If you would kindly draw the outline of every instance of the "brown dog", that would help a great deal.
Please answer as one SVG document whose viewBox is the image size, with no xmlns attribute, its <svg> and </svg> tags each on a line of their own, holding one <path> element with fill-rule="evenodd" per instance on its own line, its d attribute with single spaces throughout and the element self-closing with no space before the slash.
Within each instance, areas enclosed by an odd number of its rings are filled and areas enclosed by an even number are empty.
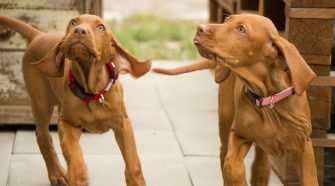
<svg viewBox="0 0 335 186">
<path fill-rule="evenodd" d="M 219 127 L 221 142 L 221 166 L 226 186 L 242 186 L 247 185 L 245 174 L 244 159 L 252 144 L 256 144 L 256 155 L 252 170 L 251 185 L 268 185 L 270 169 L 268 154 L 276 157 L 280 157 L 289 152 L 295 159 L 295 166 L 302 185 L 318 186 L 312 143 L 310 137 L 311 129 L 310 112 L 305 90 L 315 75 L 292 44 L 280 37 L 273 23 L 267 18 L 255 15 L 242 14 L 229 16 L 223 24 L 200 25 L 194 40 L 200 54 L 209 60 L 174 69 L 153 69 L 157 72 L 168 74 L 178 74 L 207 68 L 215 67 L 215 81 L 220 83 L 219 94 Z"/>
<path fill-rule="evenodd" d="M 79 141 L 82 129 L 86 129 L 93 132 L 102 133 L 112 129 L 125 161 L 125 173 L 127 185 L 145 185 L 145 181 L 142 173 L 140 161 L 137 152 L 130 120 L 127 114 L 123 97 L 122 87 L 117 77 L 117 71 L 121 73 L 129 73 L 136 78 L 145 74 L 151 68 L 151 60 L 140 62 L 119 44 L 106 23 L 99 17 L 92 15 L 81 15 L 71 20 L 68 25 L 66 34 L 62 33 L 43 33 L 20 21 L 6 16 L 0 16 L 0 24 L 8 27 L 20 33 L 30 41 L 22 61 L 22 68 L 25 81 L 31 100 L 33 114 L 36 121 L 36 134 L 39 147 L 46 164 L 51 185 L 66 185 L 77 186 L 88 185 L 87 171 Z M 60 106 L 59 133 L 62 150 L 68 166 L 66 175 L 57 157 L 48 128 L 54 104 Z M 112 62 L 116 66 L 115 70 Z"/>
</svg>

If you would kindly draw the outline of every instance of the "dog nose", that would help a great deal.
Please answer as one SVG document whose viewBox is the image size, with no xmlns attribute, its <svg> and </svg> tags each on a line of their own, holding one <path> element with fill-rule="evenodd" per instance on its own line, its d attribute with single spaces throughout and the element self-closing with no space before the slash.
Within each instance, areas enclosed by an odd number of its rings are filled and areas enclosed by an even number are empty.
<svg viewBox="0 0 335 186">
<path fill-rule="evenodd" d="M 80 27 L 76 27 L 74 31 L 75 34 L 79 36 L 83 36 L 87 35 L 87 30 L 84 28 Z"/>
<path fill-rule="evenodd" d="M 200 24 L 197 29 L 197 33 L 200 34 L 201 34 L 205 33 L 209 31 L 209 27 L 207 25 L 201 24 Z"/>
</svg>

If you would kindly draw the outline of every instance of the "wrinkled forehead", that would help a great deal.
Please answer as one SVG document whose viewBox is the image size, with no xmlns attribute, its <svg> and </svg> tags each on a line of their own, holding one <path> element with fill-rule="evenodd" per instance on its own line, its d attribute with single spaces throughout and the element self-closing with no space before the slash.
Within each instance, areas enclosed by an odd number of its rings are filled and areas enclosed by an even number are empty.
<svg viewBox="0 0 335 186">
<path fill-rule="evenodd" d="M 89 24 L 93 26 L 99 25 L 100 24 L 104 25 L 105 29 L 109 31 L 110 31 L 110 30 L 107 24 L 104 20 L 97 16 L 95 15 L 84 14 L 80 15 L 74 18 L 77 22 L 79 24 Z"/>
<path fill-rule="evenodd" d="M 239 25 L 245 25 L 249 31 L 253 33 L 272 34 L 276 34 L 277 32 L 277 30 L 272 21 L 266 17 L 253 14 L 241 14 L 237 15 L 232 15 L 226 18 L 226 23 L 230 24 Z"/>
</svg>

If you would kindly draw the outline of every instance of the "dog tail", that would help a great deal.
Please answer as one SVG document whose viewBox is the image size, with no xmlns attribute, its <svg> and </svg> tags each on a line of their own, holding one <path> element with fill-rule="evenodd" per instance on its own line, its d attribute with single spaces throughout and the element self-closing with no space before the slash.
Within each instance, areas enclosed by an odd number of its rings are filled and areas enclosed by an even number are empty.
<svg viewBox="0 0 335 186">
<path fill-rule="evenodd" d="M 171 69 L 161 68 L 154 68 L 151 70 L 157 73 L 169 75 L 176 75 L 180 74 L 187 73 L 200 70 L 213 68 L 216 66 L 215 62 L 208 60 L 203 60 L 201 61 L 183 66 Z"/>
<path fill-rule="evenodd" d="M 29 42 L 38 35 L 40 35 L 42 32 L 38 30 L 30 25 L 22 21 L 8 16 L 2 15 L 0 15 L 0 24 L 13 30 L 20 33 L 24 38 L 28 39 Z"/>
</svg>

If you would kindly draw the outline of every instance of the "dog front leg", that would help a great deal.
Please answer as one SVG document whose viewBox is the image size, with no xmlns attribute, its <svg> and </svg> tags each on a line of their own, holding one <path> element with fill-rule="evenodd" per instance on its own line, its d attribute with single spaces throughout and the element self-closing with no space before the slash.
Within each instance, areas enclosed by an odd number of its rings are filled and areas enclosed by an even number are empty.
<svg viewBox="0 0 335 186">
<path fill-rule="evenodd" d="M 83 157 L 82 151 L 79 143 L 79 139 L 81 134 L 81 129 L 79 128 L 74 127 L 65 121 L 61 120 L 60 119 L 59 126 L 59 133 L 60 141 L 63 153 L 64 156 L 68 166 L 67 176 L 68 176 L 70 186 L 86 186 L 88 185 L 88 181 L 87 170 Z"/>
<path fill-rule="evenodd" d="M 300 153 L 296 153 L 295 152 L 294 157 L 296 161 L 295 167 L 296 169 L 302 186 L 318 186 L 317 174 L 313 148 L 311 140 L 310 140 L 305 143 L 305 151 Z"/>
<path fill-rule="evenodd" d="M 135 141 L 133 131 L 130 120 L 129 118 L 124 118 L 123 121 L 123 126 L 113 129 L 114 131 L 115 137 L 122 154 L 124 160 L 126 165 L 125 170 L 126 181 L 128 186 L 145 186 L 146 184 L 143 175 L 141 167 L 141 164 L 137 153 Z"/>
<path fill-rule="evenodd" d="M 267 186 L 269 181 L 270 175 L 270 171 L 271 169 L 268 155 L 265 151 L 255 144 L 254 143 L 255 149 L 255 157 L 254 161 L 252 165 L 252 169 L 251 184 L 253 186 Z"/>
<path fill-rule="evenodd" d="M 232 130 L 229 136 L 228 146 L 228 150 L 225 161 L 223 175 L 224 173 L 224 185 L 227 186 L 246 186 L 248 185 L 246 179 L 244 161 L 244 159 L 250 148 L 251 144 L 244 139 L 236 135 Z"/>
<path fill-rule="evenodd" d="M 51 116 L 53 111 L 53 107 L 48 107 L 48 105 L 43 103 L 47 101 L 44 100 L 40 102 L 32 102 L 32 109 L 33 113 L 36 123 L 36 137 L 38 145 L 43 157 L 48 171 L 48 175 L 50 182 L 51 186 L 67 185 L 67 178 L 65 173 L 65 169 L 62 167 L 53 144 L 52 138 L 49 131 L 49 124 Z"/>
</svg>

